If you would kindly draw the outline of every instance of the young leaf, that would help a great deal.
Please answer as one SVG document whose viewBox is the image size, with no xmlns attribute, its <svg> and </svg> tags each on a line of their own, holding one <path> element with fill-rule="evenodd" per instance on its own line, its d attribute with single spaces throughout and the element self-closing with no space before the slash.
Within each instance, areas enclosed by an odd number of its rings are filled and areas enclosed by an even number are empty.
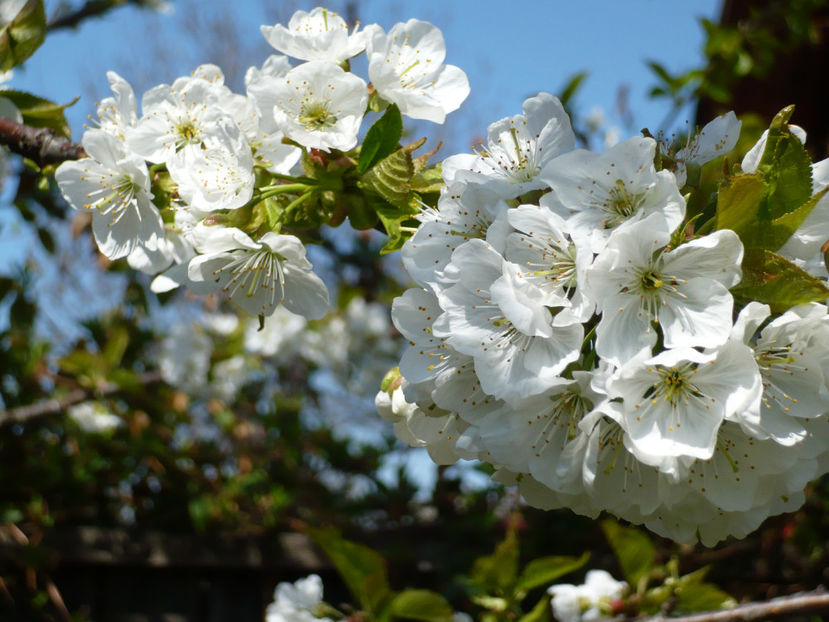
<svg viewBox="0 0 829 622">
<path fill-rule="evenodd" d="M 372 617 L 382 609 L 385 601 L 391 596 L 387 577 L 385 560 L 377 553 L 368 547 L 343 539 L 336 529 L 308 529 L 309 535 L 323 550 L 337 569 L 350 591 L 362 608 L 366 610 Z"/>
<path fill-rule="evenodd" d="M 407 589 L 394 596 L 390 603 L 387 611 L 391 616 L 428 622 L 451 622 L 454 611 L 450 604 L 440 595 L 429 590 Z"/>
<path fill-rule="evenodd" d="M 475 560 L 470 575 L 470 581 L 490 593 L 507 594 L 516 582 L 518 574 L 519 552 L 518 540 L 514 529 L 510 528 L 504 540 L 497 545 L 495 552 L 491 555 L 481 557 Z"/>
<path fill-rule="evenodd" d="M 414 173 L 411 152 L 424 143 L 425 139 L 404 147 L 395 151 L 377 163 L 363 174 L 357 184 L 360 188 L 374 192 L 393 205 L 402 209 L 408 209 L 411 193 L 411 183 Z"/>
<path fill-rule="evenodd" d="M 713 584 L 702 582 L 708 570 L 707 566 L 696 571 L 680 577 L 674 589 L 674 595 L 676 599 L 676 611 L 681 612 L 692 612 L 711 611 L 732 608 L 737 604 L 734 598 Z"/>
<path fill-rule="evenodd" d="M 626 580 L 631 586 L 635 586 L 639 581 L 654 565 L 655 550 L 649 538 L 637 529 L 630 527 L 624 527 L 614 520 L 608 519 L 602 522 L 602 528 L 619 562 Z"/>
<path fill-rule="evenodd" d="M 814 195 L 803 204 L 794 210 L 788 212 L 777 218 L 770 223 L 767 236 L 769 244 L 765 247 L 771 250 L 776 250 L 783 246 L 786 242 L 807 218 L 817 204 L 829 191 L 829 186 Z"/>
<path fill-rule="evenodd" d="M 42 0 L 28 0 L 12 20 L 0 28 L 0 71 L 5 72 L 19 65 L 36 51 L 45 39 L 46 27 L 46 21 L 44 8 Z"/>
<path fill-rule="evenodd" d="M 746 300 L 755 300 L 768 304 L 774 313 L 781 313 L 795 305 L 826 300 L 829 296 L 829 290 L 822 280 L 810 274 L 783 257 L 771 251 L 762 249 L 746 249 L 742 265 L 743 276 L 741 282 L 731 291 L 734 296 Z"/>
<path fill-rule="evenodd" d="M 717 195 L 716 218 L 716 229 L 730 229 L 736 232 L 745 246 L 750 247 L 761 247 L 763 219 L 768 222 L 768 217 L 763 218 L 761 214 L 763 202 L 767 195 L 769 190 L 768 186 L 761 175 L 757 174 L 734 176 L 728 182 L 721 187 Z"/>
<path fill-rule="evenodd" d="M 560 577 L 579 569 L 588 561 L 590 555 L 587 551 L 581 557 L 561 556 L 552 556 L 535 559 L 528 563 L 521 574 L 515 588 L 516 593 L 526 594 L 531 589 L 551 583 Z"/>
<path fill-rule="evenodd" d="M 578 90 L 583 82 L 588 76 L 588 72 L 578 72 L 569 78 L 562 90 L 559 98 L 563 106 L 567 106 Z"/>
<path fill-rule="evenodd" d="M 357 171 L 362 174 L 375 164 L 395 151 L 402 135 L 402 118 L 397 105 L 391 104 L 384 114 L 369 128 L 361 148 Z"/>
</svg>

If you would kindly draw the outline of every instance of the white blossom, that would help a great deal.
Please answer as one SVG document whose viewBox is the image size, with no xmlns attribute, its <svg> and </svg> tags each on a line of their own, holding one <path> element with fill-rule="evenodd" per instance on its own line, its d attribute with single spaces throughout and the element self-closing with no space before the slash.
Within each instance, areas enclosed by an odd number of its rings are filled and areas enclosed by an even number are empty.
<svg viewBox="0 0 829 622">
<path fill-rule="evenodd" d="M 414 119 L 423 119 L 443 124 L 447 114 L 459 108 L 471 91 L 466 74 L 456 66 L 443 64 L 446 52 L 444 40 L 440 30 L 428 22 L 411 19 L 405 23 L 398 23 L 386 35 L 378 26 L 372 29 L 367 43 L 368 71 L 372 84 L 382 98 L 397 105 L 402 113 Z"/>
<path fill-rule="evenodd" d="M 271 95 L 276 101 L 273 111 L 276 122 L 288 137 L 309 148 L 349 150 L 357 144 L 357 136 L 368 101 L 368 94 L 365 82 L 358 77 L 344 71 L 334 63 L 326 61 L 311 61 L 289 71 L 281 82 L 275 86 Z"/>
<path fill-rule="evenodd" d="M 327 289 L 321 279 L 312 272 L 310 262 L 306 259 L 304 245 L 294 236 L 268 232 L 257 242 L 237 228 L 205 227 L 197 249 L 202 253 L 190 261 L 187 274 L 192 281 L 214 282 L 230 300 L 252 315 L 270 315 L 279 304 L 309 319 L 319 319 L 327 313 L 329 302 Z"/>
<path fill-rule="evenodd" d="M 309 61 L 321 60 L 338 63 L 346 60 L 362 52 L 366 45 L 366 32 L 357 32 L 357 28 L 349 35 L 347 23 L 338 14 L 321 7 L 317 7 L 308 12 L 300 10 L 295 12 L 287 25 L 261 26 L 261 32 L 271 46 L 278 51 L 298 59 Z"/>
<path fill-rule="evenodd" d="M 542 93 L 523 102 L 523 114 L 505 118 L 488 126 L 487 143 L 477 154 L 462 154 L 451 156 L 441 164 L 445 182 L 461 181 L 485 185 L 493 192 L 506 199 L 514 198 L 529 191 L 545 188 L 547 183 L 538 177 L 542 170 L 556 157 L 573 149 L 575 138 L 569 119 L 560 101 L 549 93 Z"/>
<path fill-rule="evenodd" d="M 84 148 L 91 157 L 62 163 L 54 175 L 65 200 L 75 209 L 93 212 L 92 230 L 100 252 L 112 260 L 128 256 L 139 244 L 155 251 L 164 235 L 164 226 L 159 212 L 153 204 L 148 171 L 144 161 L 127 152 L 122 142 L 103 130 L 89 129 L 84 135 L 83 142 Z"/>
</svg>

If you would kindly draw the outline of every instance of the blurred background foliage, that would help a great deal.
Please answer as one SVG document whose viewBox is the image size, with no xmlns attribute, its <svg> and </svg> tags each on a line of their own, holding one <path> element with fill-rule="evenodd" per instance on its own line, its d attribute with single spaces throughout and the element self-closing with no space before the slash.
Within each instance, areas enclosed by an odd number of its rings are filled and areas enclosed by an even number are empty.
<svg viewBox="0 0 829 622">
<path fill-rule="evenodd" d="M 401 446 L 374 413 L 372 400 L 384 371 L 396 363 L 399 345 L 386 308 L 407 282 L 394 258 L 381 258 L 382 236 L 374 232 L 320 231 L 312 259 L 337 297 L 337 309 L 324 321 L 310 322 L 278 312 L 259 333 L 256 319 L 244 318 L 216 298 L 198 299 L 181 292 L 157 296 L 149 291 L 149 280 L 122 262 L 110 263 L 96 254 L 85 217 L 68 209 L 44 171 L 5 152 L 2 209 L 16 211 L 15 235 L 30 242 L 23 258 L 12 248 L 0 249 L 7 265 L 0 280 L 0 618 L 28 620 L 96 619 L 94 609 L 63 594 L 53 578 L 61 567 L 60 535 L 80 527 L 125 531 L 135 541 L 152 532 L 200 537 L 205 542 L 228 533 L 264 542 L 299 525 L 331 526 L 384 552 L 393 584 L 436 588 L 456 607 L 475 612 L 469 579 L 474 560 L 491 551 L 511 526 L 516 554 L 524 561 L 544 555 L 592 555 L 589 565 L 622 574 L 598 523 L 565 512 L 541 512 L 523 506 L 515 494 L 489 483 L 483 466 L 438 467 L 434 483 L 411 475 L 429 462 Z M 739 150 L 746 151 L 779 108 L 796 103 L 795 121 L 809 130 L 813 158 L 826 157 L 829 101 L 826 72 L 829 7 L 821 0 L 745 2 L 726 0 L 720 24 L 704 21 L 706 64 L 673 76 L 655 60 L 652 97 L 667 99 L 672 107 L 661 128 L 689 101 L 697 101 L 699 125 L 731 108 L 746 120 Z M 774 518 L 747 540 L 725 542 L 714 550 L 656 543 L 652 564 L 666 564 L 673 555 L 683 573 L 713 564 L 707 578 L 737 598 L 761 599 L 813 587 L 829 579 L 829 479 L 813 483 L 806 505 L 796 514 Z M 50 18 L 51 29 L 69 27 L 118 7 L 118 0 L 99 0 L 65 4 Z M 561 90 L 583 144 L 602 143 L 601 132 L 571 105 L 585 74 L 578 74 Z M 360 6 L 352 1 L 339 9 L 353 19 Z M 278 19 L 286 20 L 294 8 L 286 6 Z"/>
</svg>

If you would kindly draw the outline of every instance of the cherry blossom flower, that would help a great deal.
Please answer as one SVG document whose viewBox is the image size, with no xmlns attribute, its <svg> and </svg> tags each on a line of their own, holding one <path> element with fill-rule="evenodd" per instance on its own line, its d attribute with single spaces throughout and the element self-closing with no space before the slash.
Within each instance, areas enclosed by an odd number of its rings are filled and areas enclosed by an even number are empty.
<svg viewBox="0 0 829 622">
<path fill-rule="evenodd" d="M 112 260 L 128 256 L 137 246 L 142 245 L 152 250 L 157 248 L 160 240 L 164 238 L 164 227 L 160 214 L 152 202 L 148 170 L 144 161 L 127 152 L 122 142 L 103 130 L 91 129 L 84 133 L 83 147 L 91 157 L 62 163 L 54 175 L 65 200 L 75 209 L 93 212 L 92 230 L 100 252 Z"/>
<path fill-rule="evenodd" d="M 277 125 L 284 131 L 285 135 L 308 148 L 349 150 L 356 145 L 358 132 L 368 101 L 368 95 L 365 82 L 358 77 L 344 71 L 334 63 L 326 61 L 311 61 L 289 71 L 282 82 L 275 86 L 271 96 L 277 101 L 273 111 Z"/>
<path fill-rule="evenodd" d="M 357 32 L 357 28 L 349 35 L 347 23 L 338 14 L 321 7 L 317 7 L 308 12 L 297 10 L 290 19 L 287 27 L 280 24 L 272 26 L 261 26 L 261 32 L 271 46 L 278 51 L 298 59 L 309 61 L 319 60 L 340 63 L 362 52 L 366 45 L 366 32 Z"/>
<path fill-rule="evenodd" d="M 665 347 L 716 347 L 722 345 L 730 335 L 733 300 L 728 290 L 739 282 L 741 275 L 742 243 L 732 230 L 721 230 L 686 243 L 673 250 L 666 250 L 670 235 L 666 220 L 657 212 L 645 219 L 618 229 L 610 237 L 605 248 L 587 270 L 586 285 L 602 312 L 597 331 L 596 351 L 604 358 L 620 366 L 644 347 L 650 348 L 656 343 L 657 335 L 652 325 L 657 322 L 663 333 Z"/>
<path fill-rule="evenodd" d="M 372 29 L 367 43 L 368 71 L 372 84 L 382 98 L 397 105 L 402 113 L 412 118 L 443 123 L 447 114 L 459 108 L 471 91 L 466 74 L 456 66 L 443 64 L 446 52 L 444 40 L 440 30 L 428 22 L 411 19 L 405 23 L 398 23 L 386 35 L 377 25 Z"/>
<path fill-rule="evenodd" d="M 311 265 L 305 257 L 305 248 L 295 236 L 267 232 L 259 241 L 255 241 L 239 229 L 219 227 L 203 227 L 200 232 L 203 236 L 196 248 L 202 253 L 191 260 L 188 269 L 188 277 L 194 281 L 214 282 L 230 300 L 252 315 L 270 315 L 279 304 L 309 319 L 318 319 L 327 314 L 329 302 L 327 289 L 321 279 L 311 271 Z"/>
<path fill-rule="evenodd" d="M 442 167 L 444 180 L 448 183 L 455 181 L 482 184 L 503 198 L 510 199 L 530 191 L 545 188 L 548 184 L 538 176 L 550 161 L 558 156 L 573 149 L 575 140 L 569 118 L 559 100 L 548 93 L 541 93 L 524 101 L 523 114 L 503 119 L 490 125 L 486 147 L 476 154 L 462 154 L 451 156 L 444 161 Z"/>
</svg>

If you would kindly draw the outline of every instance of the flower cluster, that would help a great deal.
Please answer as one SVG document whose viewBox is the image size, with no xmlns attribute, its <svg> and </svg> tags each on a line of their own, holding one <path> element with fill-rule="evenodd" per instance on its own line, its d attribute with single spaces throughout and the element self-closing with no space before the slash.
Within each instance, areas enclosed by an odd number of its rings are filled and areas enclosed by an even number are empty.
<svg viewBox="0 0 829 622">
<path fill-rule="evenodd" d="M 378 24 L 350 31 L 341 16 L 319 7 L 310 12 L 297 11 L 287 25 L 262 26 L 262 33 L 275 50 L 306 62 L 293 66 L 286 55 L 272 54 L 261 67 L 250 67 L 245 75 L 246 94 L 231 92 L 219 67 L 203 64 L 191 74 L 143 93 L 140 106 L 131 86 L 115 72 L 107 74 L 113 94 L 98 105 L 98 126 L 85 132 L 82 143 L 88 158 L 61 164 L 55 176 L 65 200 L 74 208 L 92 213 L 92 233 L 101 252 L 110 259 L 126 258 L 131 267 L 156 276 L 151 289 L 161 293 L 185 284 L 197 293 L 218 291 L 251 315 L 268 316 L 280 305 L 311 320 L 326 315 L 330 298 L 324 282 L 313 272 L 302 241 L 290 231 L 344 219 L 331 208 L 331 192 L 342 189 L 342 179 L 330 171 L 356 165 L 358 136 L 365 113 L 395 104 L 402 114 L 439 123 L 464 100 L 470 91 L 464 72 L 444 62 L 445 48 L 440 30 L 418 19 L 395 25 L 387 34 Z M 348 70 L 350 57 L 366 52 L 371 85 Z"/>
<path fill-rule="evenodd" d="M 685 201 L 697 194 L 700 167 L 734 148 L 741 128 L 733 112 L 716 119 L 679 150 L 648 137 L 627 139 L 601 154 L 575 148 L 570 120 L 556 97 L 542 93 L 525 101 L 522 114 L 491 124 L 486 144 L 473 154 L 452 156 L 443 163 L 444 186 L 436 208 L 422 211 L 421 225 L 402 250 L 403 263 L 418 285 L 393 301 L 392 320 L 408 342 L 396 376 L 389 376 L 376 400 L 383 416 L 396 422 L 398 436 L 413 445 L 427 446 L 434 460 L 448 464 L 459 458 L 479 458 L 497 467 L 496 480 L 518 485 L 529 504 L 544 508 L 566 507 L 592 517 L 604 510 L 679 541 L 713 543 L 731 534 L 743 537 L 768 516 L 799 507 L 806 482 L 827 470 L 829 454 L 829 316 L 821 245 L 829 238 L 827 161 L 807 166 L 786 180 L 788 195 L 777 190 L 791 164 L 782 153 L 802 150 L 800 129 L 788 126 L 786 111 L 720 186 L 712 204 Z"/>
</svg>

